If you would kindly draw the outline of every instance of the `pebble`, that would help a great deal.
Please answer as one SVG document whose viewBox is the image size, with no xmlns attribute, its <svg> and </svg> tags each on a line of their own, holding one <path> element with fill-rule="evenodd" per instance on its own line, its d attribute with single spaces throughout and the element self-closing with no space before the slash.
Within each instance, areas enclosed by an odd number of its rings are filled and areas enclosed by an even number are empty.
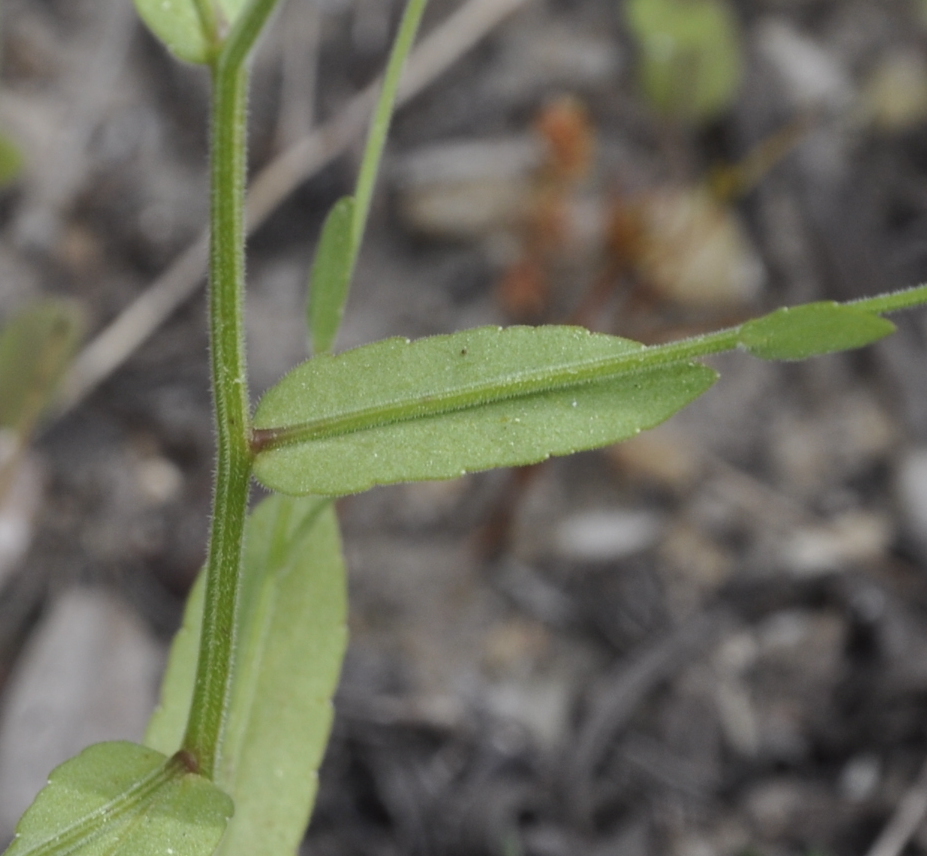
<svg viewBox="0 0 927 856">
<path fill-rule="evenodd" d="M 540 94 L 558 89 L 577 90 L 601 86 L 608 87 L 627 65 L 627 56 L 615 39 L 606 34 L 550 22 L 542 27 L 511 28 L 499 65 L 495 73 L 494 88 L 508 101 L 536 99 Z"/>
<path fill-rule="evenodd" d="M 140 490 L 143 497 L 147 502 L 154 506 L 162 505 L 177 499 L 181 492 L 184 484 L 184 476 L 179 467 L 167 458 L 155 455 L 145 458 L 138 463 L 136 473 Z"/>
<path fill-rule="evenodd" d="M 919 49 L 899 48 L 890 51 L 880 59 L 868 77 L 862 94 L 863 108 L 877 130 L 889 133 L 903 131 L 918 125 L 927 119 L 927 61 Z"/>
<path fill-rule="evenodd" d="M 915 447 L 900 456 L 896 465 L 894 481 L 894 491 L 900 514 L 903 531 L 912 546 L 922 558 L 927 557 L 927 447 Z"/>
<path fill-rule="evenodd" d="M 747 304 L 757 298 L 766 281 L 766 270 L 735 212 L 717 201 L 706 189 L 697 186 L 663 187 L 643 197 L 637 203 L 639 223 L 644 235 L 637 262 L 640 271 L 660 297 L 682 306 L 697 308 L 722 308 Z"/>
<path fill-rule="evenodd" d="M 571 515 L 562 520 L 556 529 L 554 539 L 556 551 L 563 558 L 578 561 L 595 562 L 616 560 L 642 552 L 656 545 L 664 532 L 664 522 L 660 515 L 648 510 L 594 509 Z"/>
<path fill-rule="evenodd" d="M 777 73 L 793 106 L 797 109 L 813 110 L 821 108 L 839 111 L 849 106 L 854 97 L 854 88 L 848 73 L 838 60 L 813 40 L 800 33 L 795 27 L 780 18 L 770 18 L 757 27 L 757 46 L 761 55 L 770 63 Z"/>
<path fill-rule="evenodd" d="M 885 555 L 894 537 L 894 528 L 890 519 L 885 515 L 862 511 L 850 511 L 825 524 L 802 527 L 794 531 L 783 543 L 782 559 L 786 569 L 796 576 L 811 577 L 843 570 L 850 566 L 876 560 Z"/>
<path fill-rule="evenodd" d="M 512 227 L 521 220 L 530 192 L 532 174 L 540 165 L 543 153 L 539 140 L 526 136 L 483 140 L 453 140 L 415 150 L 402 157 L 392 170 L 393 179 L 399 191 L 399 208 L 404 221 L 415 232 L 433 238 L 464 240 L 484 237 L 500 228 Z"/>
<path fill-rule="evenodd" d="M 607 448 L 606 453 L 608 460 L 620 474 L 641 482 L 652 484 L 682 493 L 692 489 L 704 470 L 704 460 L 695 446 L 677 430 L 663 425 L 655 429 L 644 432 L 631 439 Z"/>
<path fill-rule="evenodd" d="M 855 802 L 861 802 L 873 797 L 882 779 L 882 765 L 878 756 L 871 753 L 864 753 L 851 758 L 841 770 L 838 781 L 838 788 L 845 799 Z"/>
</svg>

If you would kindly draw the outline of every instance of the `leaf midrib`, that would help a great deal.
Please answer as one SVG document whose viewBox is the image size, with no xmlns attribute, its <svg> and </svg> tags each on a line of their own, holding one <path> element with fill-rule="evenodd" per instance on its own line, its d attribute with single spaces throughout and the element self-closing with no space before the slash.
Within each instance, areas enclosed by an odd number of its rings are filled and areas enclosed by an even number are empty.
<svg viewBox="0 0 927 856">
<path fill-rule="evenodd" d="M 29 856 L 64 856 L 78 849 L 123 816 L 135 811 L 140 812 L 147 806 L 151 799 L 163 786 L 187 772 L 183 764 L 175 758 L 171 758 L 123 792 L 69 826 L 26 850 Z"/>
<path fill-rule="evenodd" d="M 567 362 L 562 364 L 508 374 L 502 379 L 490 378 L 455 387 L 451 390 L 410 398 L 402 398 L 369 406 L 343 410 L 335 415 L 322 417 L 290 425 L 255 428 L 251 444 L 256 453 L 304 442 L 327 439 L 407 422 L 447 415 L 477 407 L 577 388 L 631 374 L 644 374 L 662 367 L 687 363 L 692 357 L 729 349 L 737 345 L 735 331 L 723 331 L 724 335 L 717 334 L 658 346 L 641 346 L 621 354 Z"/>
</svg>

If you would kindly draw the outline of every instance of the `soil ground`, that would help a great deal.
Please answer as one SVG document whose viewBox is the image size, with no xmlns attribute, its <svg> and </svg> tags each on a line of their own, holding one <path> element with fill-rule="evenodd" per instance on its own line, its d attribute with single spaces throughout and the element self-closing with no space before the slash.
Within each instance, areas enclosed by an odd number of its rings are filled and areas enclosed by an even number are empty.
<svg viewBox="0 0 927 856">
<path fill-rule="evenodd" d="M 351 644 L 336 705 L 337 718 L 305 851 L 316 856 L 805 856 L 927 853 L 927 315 L 911 312 L 891 339 L 858 353 L 778 366 L 734 354 L 711 361 L 723 376 L 714 390 L 661 428 L 621 446 L 520 470 L 376 490 L 339 502 L 351 575 Z M 862 296 L 927 280 L 927 13 L 915 0 L 761 0 L 736 3 L 744 77 L 736 98 L 702 122 L 657 115 L 636 84 L 637 49 L 617 0 L 528 0 L 399 112 L 339 348 L 395 334 L 414 337 L 483 324 L 573 322 L 650 342 L 716 327 L 786 303 Z M 213 460 L 203 295 L 197 291 L 102 383 L 37 435 L 17 491 L 0 517 L 0 689 L 0 838 L 55 764 L 92 740 L 139 735 L 153 703 L 166 648 L 204 553 Z M 206 218 L 206 76 L 170 60 L 136 20 L 128 0 L 6 0 L 0 126 L 24 148 L 26 174 L 0 197 L 0 319 L 44 295 L 68 296 L 82 308 L 90 339 L 136 300 L 197 236 Z M 290 0 L 260 48 L 253 87 L 251 161 L 254 172 L 343 105 L 382 68 L 399 0 Z M 298 185 L 250 241 L 248 319 L 251 382 L 258 393 L 305 355 L 303 307 L 308 267 L 326 208 L 352 187 L 357 145 Z M 426 32 L 462 4 L 432 0 Z"/>
</svg>

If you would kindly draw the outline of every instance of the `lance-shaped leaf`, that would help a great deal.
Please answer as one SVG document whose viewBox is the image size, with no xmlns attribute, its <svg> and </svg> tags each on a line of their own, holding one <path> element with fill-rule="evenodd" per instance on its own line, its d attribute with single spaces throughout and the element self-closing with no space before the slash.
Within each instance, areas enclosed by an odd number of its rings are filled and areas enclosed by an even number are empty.
<svg viewBox="0 0 927 856">
<path fill-rule="evenodd" d="M 96 744 L 57 768 L 18 825 L 16 837 L 4 856 L 152 856 L 156 853 L 189 856 L 211 856 L 219 842 L 234 808 L 228 796 L 206 779 L 192 772 L 181 756 L 170 758 L 149 748 L 126 742 Z"/>
<path fill-rule="evenodd" d="M 648 349 L 636 342 L 571 327 L 514 328 L 483 328 L 411 342 L 404 339 L 389 339 L 335 356 L 322 355 L 297 367 L 265 395 L 255 415 L 256 476 L 268 486 L 285 493 L 338 495 L 360 491 L 377 484 L 456 477 L 467 471 L 532 463 L 546 458 L 614 443 L 658 424 L 710 388 L 717 374 L 703 365 L 685 362 L 648 366 Z"/>
<path fill-rule="evenodd" d="M 245 6 L 246 0 L 135 0 L 137 11 L 149 28 L 177 58 L 193 63 L 202 64 L 209 62 L 214 44 L 205 27 L 211 23 L 224 32 L 234 22 Z"/>
<path fill-rule="evenodd" d="M 346 645 L 346 583 L 337 523 L 329 500 L 275 496 L 263 501 L 247 522 L 240 630 L 237 642 L 233 694 L 216 782 L 233 796 L 237 810 L 220 848 L 220 856 L 275 856 L 296 851 L 307 825 L 317 788 L 316 772 L 320 764 L 332 722 L 332 701 Z M 202 583 L 192 593 L 183 627 L 174 644 L 162 694 L 162 706 L 153 719 L 146 740 L 152 746 L 166 750 L 179 744 L 190 705 L 202 607 Z"/>
<path fill-rule="evenodd" d="M 896 328 L 891 321 L 856 306 L 831 302 L 818 302 L 778 310 L 741 325 L 738 331 L 738 339 L 742 347 L 755 356 L 769 360 L 800 360 L 813 356 L 861 347 L 872 343 L 892 333 Z"/>
</svg>

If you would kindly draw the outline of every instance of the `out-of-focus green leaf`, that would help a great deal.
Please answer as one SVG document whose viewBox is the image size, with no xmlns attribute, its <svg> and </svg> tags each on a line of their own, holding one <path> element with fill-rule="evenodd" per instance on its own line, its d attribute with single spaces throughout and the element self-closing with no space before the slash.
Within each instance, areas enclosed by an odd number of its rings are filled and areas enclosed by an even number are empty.
<svg viewBox="0 0 927 856">
<path fill-rule="evenodd" d="M 311 273 L 309 299 L 309 328 L 311 332 L 313 350 L 317 353 L 326 353 L 332 349 L 340 326 L 348 293 L 354 260 L 352 232 L 355 204 L 353 197 L 344 197 L 335 204 L 326 218 Z"/>
<path fill-rule="evenodd" d="M 6 134 L 0 133 L 0 188 L 4 188 L 18 179 L 24 166 L 25 159 L 20 147 Z"/>
<path fill-rule="evenodd" d="M 638 43 L 638 79 L 645 95 L 658 111 L 671 116 L 695 122 L 709 121 L 731 106 L 741 84 L 743 64 L 740 32 L 732 6 L 725 0 L 626 0 L 627 21 Z"/>
<path fill-rule="evenodd" d="M 456 477 L 467 471 L 532 463 L 550 457 L 614 443 L 660 423 L 711 387 L 716 377 L 714 370 L 684 361 L 648 368 L 646 348 L 635 342 L 571 327 L 483 328 L 411 342 L 403 339 L 386 340 L 335 356 L 322 355 L 297 367 L 264 397 L 255 415 L 257 454 L 255 473 L 267 486 L 285 493 L 337 495 L 360 491 L 377 484 Z"/>
<path fill-rule="evenodd" d="M 346 583 L 337 523 L 329 500 L 275 496 L 264 500 L 247 522 L 240 631 L 237 643 L 233 695 L 216 782 L 233 796 L 237 810 L 220 848 L 220 856 L 271 856 L 295 852 L 307 826 L 317 787 L 316 777 L 332 721 L 331 698 L 335 690 L 346 643 Z M 175 640 L 162 694 L 162 706 L 151 723 L 146 741 L 164 751 L 180 744 L 191 697 L 203 597 L 198 584 L 191 597 L 182 631 Z"/>
<path fill-rule="evenodd" d="M 62 300 L 46 299 L 29 306 L 10 321 L 0 334 L 0 427 L 12 429 L 23 435 L 29 432 L 50 403 L 59 382 L 79 343 L 83 329 L 82 316 L 75 304 Z"/>
<path fill-rule="evenodd" d="M 181 856 L 211 856 L 221 838 L 234 808 L 228 796 L 206 779 L 190 771 L 180 758 L 168 758 L 160 752 L 125 741 L 96 744 L 56 769 L 28 811 L 18 823 L 16 837 L 4 856 L 161 856 L 166 853 Z"/>
<path fill-rule="evenodd" d="M 212 46 L 202 27 L 202 21 L 198 8 L 198 0 L 135 0 L 137 11 L 152 32 L 177 58 L 200 65 L 210 61 Z M 211 4 L 224 29 L 232 24 L 244 8 L 246 0 L 205 0 L 206 4 Z"/>
<path fill-rule="evenodd" d="M 819 302 L 788 308 L 783 308 L 744 324 L 739 329 L 738 339 L 742 347 L 755 356 L 769 360 L 799 360 L 814 356 L 868 345 L 892 333 L 896 328 L 891 321 L 851 305 L 843 305 L 832 302 Z"/>
</svg>

